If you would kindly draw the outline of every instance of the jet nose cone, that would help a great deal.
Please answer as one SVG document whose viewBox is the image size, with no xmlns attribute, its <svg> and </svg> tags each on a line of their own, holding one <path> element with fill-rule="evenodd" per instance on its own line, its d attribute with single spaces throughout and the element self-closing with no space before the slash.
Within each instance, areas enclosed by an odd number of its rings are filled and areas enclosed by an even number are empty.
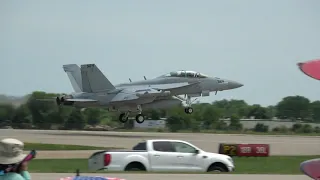
<svg viewBox="0 0 320 180">
<path fill-rule="evenodd" d="M 235 81 L 228 81 L 228 86 L 231 90 L 232 89 L 238 88 L 243 86 L 244 85 L 240 83 Z"/>
</svg>

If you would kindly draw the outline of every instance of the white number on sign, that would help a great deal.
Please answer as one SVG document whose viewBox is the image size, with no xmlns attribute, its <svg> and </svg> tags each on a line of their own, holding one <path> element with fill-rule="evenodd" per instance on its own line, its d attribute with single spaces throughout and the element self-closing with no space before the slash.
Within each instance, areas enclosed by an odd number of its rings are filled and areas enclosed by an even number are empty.
<svg viewBox="0 0 320 180">
<path fill-rule="evenodd" d="M 256 149 L 256 153 L 261 153 L 259 154 L 263 153 L 266 153 L 266 148 L 264 147 L 257 147 Z"/>
<path fill-rule="evenodd" d="M 251 147 L 241 147 L 241 153 L 251 153 Z"/>
</svg>

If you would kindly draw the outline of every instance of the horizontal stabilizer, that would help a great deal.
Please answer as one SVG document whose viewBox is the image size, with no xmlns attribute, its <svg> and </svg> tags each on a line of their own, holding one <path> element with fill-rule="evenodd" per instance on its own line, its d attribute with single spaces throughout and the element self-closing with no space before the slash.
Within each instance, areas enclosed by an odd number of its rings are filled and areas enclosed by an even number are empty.
<svg viewBox="0 0 320 180">
<path fill-rule="evenodd" d="M 89 99 L 65 99 L 65 101 L 78 102 L 97 102 L 97 100 Z"/>
</svg>

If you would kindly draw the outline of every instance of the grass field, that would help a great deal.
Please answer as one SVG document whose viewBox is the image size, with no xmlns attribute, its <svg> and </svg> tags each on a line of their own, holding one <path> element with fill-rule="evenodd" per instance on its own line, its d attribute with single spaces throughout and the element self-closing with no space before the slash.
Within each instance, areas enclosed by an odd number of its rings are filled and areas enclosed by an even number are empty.
<svg viewBox="0 0 320 180">
<path fill-rule="evenodd" d="M 319 158 L 320 156 L 274 156 L 270 157 L 235 157 L 234 159 L 236 167 L 235 174 L 301 174 L 299 167 L 300 163 L 306 160 L 315 158 Z M 62 173 L 73 173 L 78 169 L 82 172 L 88 172 L 88 159 L 35 159 L 30 162 L 29 167 L 29 172 L 47 173 L 51 172 Z"/>
<path fill-rule="evenodd" d="M 88 146 L 74 145 L 56 144 L 52 144 L 34 143 L 25 143 L 24 150 L 28 151 L 31 150 L 40 150 L 38 151 L 45 150 L 57 151 L 66 150 L 101 150 L 110 149 L 114 149 L 117 147 L 100 147 Z M 118 146 L 117 149 L 119 149 Z"/>
</svg>

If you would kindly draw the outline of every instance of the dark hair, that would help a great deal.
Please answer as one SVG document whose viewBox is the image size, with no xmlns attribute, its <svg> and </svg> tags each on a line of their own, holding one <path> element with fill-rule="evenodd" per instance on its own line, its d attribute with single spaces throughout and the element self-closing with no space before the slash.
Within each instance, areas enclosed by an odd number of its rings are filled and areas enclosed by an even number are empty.
<svg viewBox="0 0 320 180">
<path fill-rule="evenodd" d="M 4 171 L 4 173 L 13 172 L 18 172 L 16 171 L 20 169 L 20 166 L 18 166 L 18 168 L 7 171 L 7 169 L 11 167 L 17 165 L 15 164 L 0 164 L 0 171 Z"/>
</svg>

